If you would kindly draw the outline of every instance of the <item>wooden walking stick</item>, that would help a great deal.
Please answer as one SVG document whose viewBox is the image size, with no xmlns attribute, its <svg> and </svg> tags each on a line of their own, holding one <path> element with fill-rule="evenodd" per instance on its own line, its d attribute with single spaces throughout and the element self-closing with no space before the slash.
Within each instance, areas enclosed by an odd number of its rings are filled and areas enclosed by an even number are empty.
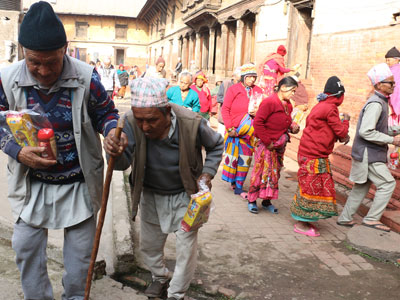
<svg viewBox="0 0 400 300">
<path fill-rule="evenodd" d="M 114 157 L 111 156 L 108 163 L 105 180 L 104 184 L 100 211 L 99 218 L 96 230 L 95 238 L 92 250 L 90 263 L 86 280 L 86 284 L 84 300 L 89 300 L 91 286 L 94 267 L 98 252 L 101 234 L 105 218 L 110 187 L 115 162 Z M 121 135 L 122 130 L 124 126 L 124 118 L 120 118 L 115 132 L 115 136 L 119 139 Z"/>
</svg>

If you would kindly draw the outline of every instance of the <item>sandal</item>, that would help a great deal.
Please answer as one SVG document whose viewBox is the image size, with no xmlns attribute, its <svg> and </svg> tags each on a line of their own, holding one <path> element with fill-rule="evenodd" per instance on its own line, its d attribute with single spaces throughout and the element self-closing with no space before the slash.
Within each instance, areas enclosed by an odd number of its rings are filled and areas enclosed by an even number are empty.
<svg viewBox="0 0 400 300">
<path fill-rule="evenodd" d="M 264 201 L 262 201 L 262 205 L 263 209 L 264 209 L 270 212 L 270 213 L 277 214 L 278 214 L 278 209 L 272 204 L 265 205 Z"/>
<path fill-rule="evenodd" d="M 246 200 L 248 200 L 248 193 L 247 192 L 243 192 L 239 194 L 239 196 Z"/>
<path fill-rule="evenodd" d="M 373 224 L 369 224 L 362 222 L 362 225 L 367 227 L 382 231 L 386 232 L 390 232 L 391 231 L 390 228 L 382 223 Z"/>
<path fill-rule="evenodd" d="M 320 236 L 320 234 L 314 226 L 310 225 L 310 226 L 309 230 L 305 231 L 303 231 L 297 228 L 296 223 L 294 226 L 294 232 L 305 235 L 312 237 L 316 237 Z"/>
<path fill-rule="evenodd" d="M 248 202 L 248 208 L 249 212 L 256 214 L 258 213 L 258 208 L 256 202 Z"/>
<path fill-rule="evenodd" d="M 340 226 L 349 227 L 351 228 L 352 227 L 357 224 L 353 221 L 347 222 L 343 222 L 337 221 L 336 224 Z"/>
<path fill-rule="evenodd" d="M 235 191 L 236 187 L 236 184 L 231 184 L 230 187 L 231 190 L 234 191 Z"/>
</svg>

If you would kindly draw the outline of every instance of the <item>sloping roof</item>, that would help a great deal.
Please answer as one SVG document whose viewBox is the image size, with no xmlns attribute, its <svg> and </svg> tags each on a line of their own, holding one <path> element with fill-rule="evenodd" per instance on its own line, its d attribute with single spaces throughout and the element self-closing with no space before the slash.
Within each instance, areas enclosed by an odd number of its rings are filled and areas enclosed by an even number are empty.
<svg viewBox="0 0 400 300">
<path fill-rule="evenodd" d="M 146 20 L 145 21 L 150 24 L 150 20 L 160 12 L 167 12 L 171 13 L 170 9 L 168 8 L 168 4 L 169 0 L 147 0 L 146 2 L 141 9 L 137 16 L 138 19 Z"/>
<path fill-rule="evenodd" d="M 146 2 L 146 0 L 115 0 L 109 1 L 87 0 L 47 0 L 53 7 L 56 13 L 63 14 L 93 15 L 104 16 L 112 16 L 136 18 L 142 8 Z M 24 11 L 27 11 L 32 4 L 40 0 L 23 0 L 23 5 Z"/>
</svg>

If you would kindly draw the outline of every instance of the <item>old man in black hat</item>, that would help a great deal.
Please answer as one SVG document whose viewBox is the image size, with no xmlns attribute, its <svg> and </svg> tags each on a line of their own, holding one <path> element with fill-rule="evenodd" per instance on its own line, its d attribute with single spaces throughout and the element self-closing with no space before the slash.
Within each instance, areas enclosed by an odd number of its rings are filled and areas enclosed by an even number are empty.
<svg viewBox="0 0 400 300">
<path fill-rule="evenodd" d="M 46 261 L 47 229 L 64 229 L 64 246 L 63 250 L 65 271 L 63 277 L 64 292 L 61 299 L 84 299 L 85 280 L 87 273 L 96 225 L 95 219 L 102 193 L 103 177 L 103 159 L 99 134 L 113 136 L 118 118 L 118 112 L 100 82 L 100 78 L 93 67 L 66 55 L 67 45 L 66 35 L 63 25 L 49 3 L 41 1 L 32 5 L 20 25 L 19 42 L 23 48 L 25 59 L 1 71 L 0 86 L 0 110 L 8 110 L 31 109 L 36 106 L 40 106 L 49 120 L 54 131 L 58 155 L 52 159 L 46 159 L 42 154 L 46 148 L 29 146 L 21 147 L 14 139 L 12 134 L 0 133 L 1 148 L 8 156 L 8 178 L 9 188 L 8 195 L 15 221 L 12 242 L 12 246 L 16 253 L 16 262 L 20 271 L 23 291 L 25 299 L 53 300 L 54 296 L 47 272 Z"/>
</svg>

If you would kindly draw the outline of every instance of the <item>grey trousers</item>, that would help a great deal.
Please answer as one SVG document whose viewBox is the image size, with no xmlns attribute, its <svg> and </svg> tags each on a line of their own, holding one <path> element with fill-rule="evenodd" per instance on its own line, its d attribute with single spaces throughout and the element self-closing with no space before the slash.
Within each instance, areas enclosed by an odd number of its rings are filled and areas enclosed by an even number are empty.
<svg viewBox="0 0 400 300">
<path fill-rule="evenodd" d="M 22 287 L 24 294 L 24 299 L 35 300 L 54 300 L 52 287 L 47 272 L 47 257 L 46 250 L 48 238 L 48 230 L 45 228 L 36 228 L 29 225 L 20 219 L 15 223 L 12 241 L 12 246 L 16 254 L 16 262 L 20 272 Z M 95 220 L 93 216 L 79 224 L 64 229 L 64 245 L 63 249 L 64 263 L 64 272 L 62 281 L 64 288 L 64 292 L 62 296 L 62 300 L 83 300 L 86 280 L 96 228 Z"/>
<path fill-rule="evenodd" d="M 376 187 L 376 193 L 368 213 L 363 220 L 369 222 L 380 221 L 382 215 L 391 197 L 396 185 L 396 183 L 389 170 L 386 166 L 380 167 L 377 169 L 371 164 L 368 168 L 368 178 L 367 182 L 360 184 L 355 183 L 349 196 L 342 212 L 338 219 L 339 222 L 350 222 L 367 194 L 372 182 Z"/>
<path fill-rule="evenodd" d="M 176 263 L 174 273 L 170 282 L 168 292 L 168 297 L 174 297 L 178 299 L 183 299 L 185 293 L 188 289 L 193 278 L 197 262 L 197 241 L 198 231 L 186 232 L 179 230 L 175 232 L 176 238 Z M 144 262 L 150 269 L 154 281 L 166 282 L 169 278 L 169 272 L 165 265 L 164 258 L 164 247 L 168 234 L 163 233 L 159 225 L 154 224 L 141 220 L 140 247 Z"/>
</svg>

